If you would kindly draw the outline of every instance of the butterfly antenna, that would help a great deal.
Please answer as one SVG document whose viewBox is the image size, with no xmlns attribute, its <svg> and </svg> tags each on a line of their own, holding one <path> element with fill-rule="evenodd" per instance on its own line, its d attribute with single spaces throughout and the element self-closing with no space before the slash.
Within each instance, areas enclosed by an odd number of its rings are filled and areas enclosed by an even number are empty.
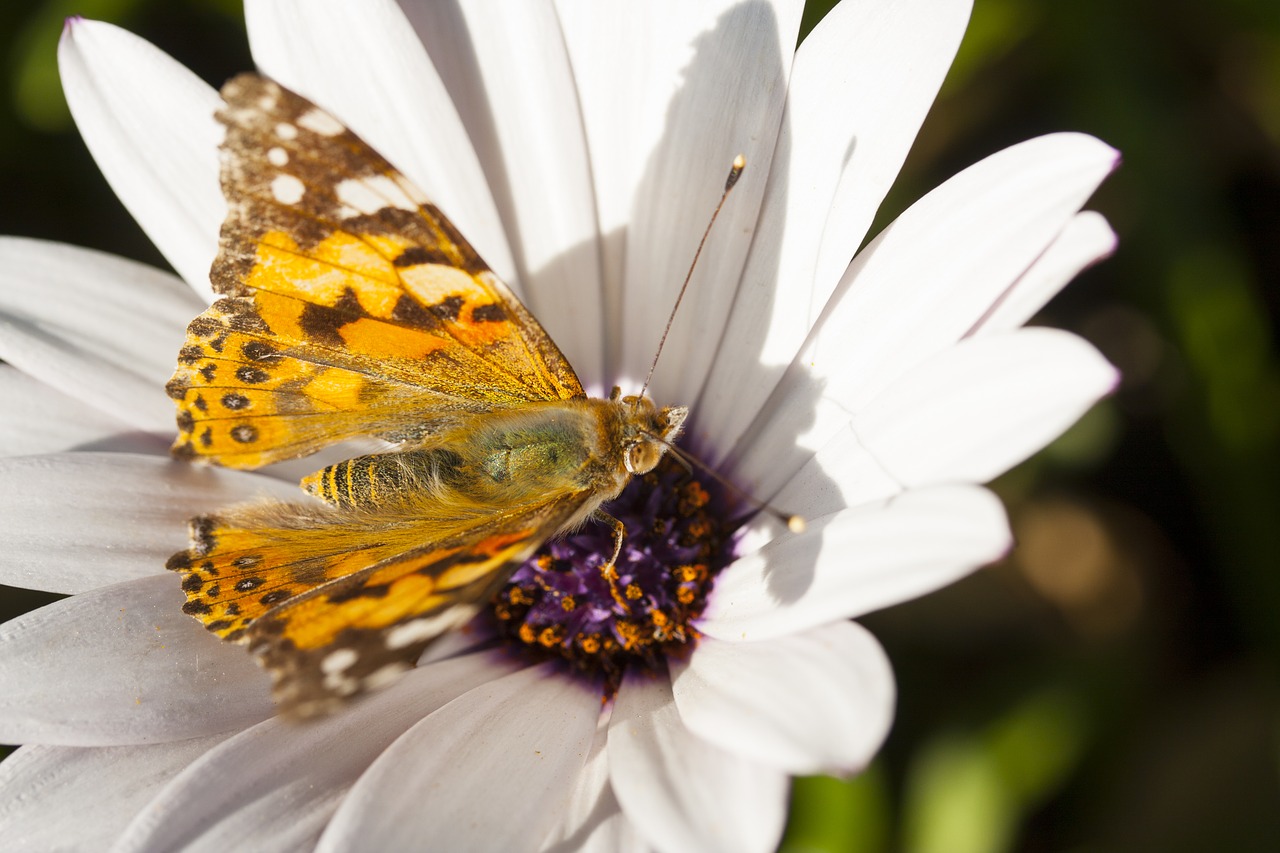
<svg viewBox="0 0 1280 853">
<path fill-rule="evenodd" d="M 647 390 L 679 307 L 689 286 L 693 272 L 713 226 L 726 200 L 745 168 L 746 164 L 745 157 L 741 153 L 734 158 L 721 196 L 705 229 L 683 283 L 674 304 L 665 327 L 652 363 L 638 396 L 643 397 Z"/>
<path fill-rule="evenodd" d="M 807 525 L 803 516 L 787 513 L 743 490 L 697 458 L 679 449 L 658 437 L 650 435 L 651 439 L 665 446 L 666 450 L 689 471 L 695 467 L 709 476 L 722 486 L 759 510 L 774 517 L 785 525 L 790 532 L 798 534 L 804 532 Z"/>
</svg>

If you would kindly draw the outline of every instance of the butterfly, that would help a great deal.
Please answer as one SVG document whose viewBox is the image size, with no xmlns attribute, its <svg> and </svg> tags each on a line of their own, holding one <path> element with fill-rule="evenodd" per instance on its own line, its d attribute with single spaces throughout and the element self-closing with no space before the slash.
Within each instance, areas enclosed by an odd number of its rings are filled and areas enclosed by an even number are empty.
<svg viewBox="0 0 1280 853">
<path fill-rule="evenodd" d="M 243 469 L 311 454 L 336 442 L 370 436 L 391 443 L 391 450 L 349 459 L 304 477 L 298 502 L 258 500 L 192 519 L 190 547 L 167 562 L 182 578 L 186 611 L 224 640 L 242 644 L 271 672 L 280 713 L 298 718 L 327 713 L 360 694 L 395 682 L 441 634 L 470 620 L 545 540 L 593 519 L 613 522 L 619 547 L 623 528 L 600 510 L 633 476 L 652 470 L 681 431 L 688 409 L 656 406 L 646 395 L 588 398 L 569 363 L 537 321 L 425 195 L 333 116 L 269 79 L 245 73 L 222 88 L 221 185 L 229 207 L 210 279 L 220 299 L 190 324 L 167 392 L 178 406 L 175 457 Z"/>
</svg>

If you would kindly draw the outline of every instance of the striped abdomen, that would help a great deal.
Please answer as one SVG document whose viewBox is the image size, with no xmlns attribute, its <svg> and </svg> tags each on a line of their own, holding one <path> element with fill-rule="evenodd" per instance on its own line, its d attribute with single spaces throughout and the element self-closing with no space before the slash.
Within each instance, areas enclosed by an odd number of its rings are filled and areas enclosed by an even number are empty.
<svg viewBox="0 0 1280 853">
<path fill-rule="evenodd" d="M 450 478 L 450 472 L 455 472 L 460 461 L 456 453 L 441 449 L 434 449 L 361 456 L 335 464 L 304 478 L 300 484 L 305 491 L 336 507 L 373 508 L 401 502 L 410 494 L 417 493 Z"/>
</svg>

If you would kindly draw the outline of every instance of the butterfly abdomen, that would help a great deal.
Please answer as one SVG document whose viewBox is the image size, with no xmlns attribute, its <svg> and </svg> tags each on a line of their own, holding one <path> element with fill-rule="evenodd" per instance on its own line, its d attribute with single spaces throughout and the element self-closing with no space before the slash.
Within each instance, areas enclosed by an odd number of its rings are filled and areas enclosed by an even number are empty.
<svg viewBox="0 0 1280 853">
<path fill-rule="evenodd" d="M 405 503 L 408 498 L 426 491 L 436 493 L 456 486 L 460 477 L 461 456 L 443 447 L 431 449 L 361 456 L 330 466 L 303 479 L 300 484 L 305 491 L 336 507 L 372 509 Z"/>
</svg>

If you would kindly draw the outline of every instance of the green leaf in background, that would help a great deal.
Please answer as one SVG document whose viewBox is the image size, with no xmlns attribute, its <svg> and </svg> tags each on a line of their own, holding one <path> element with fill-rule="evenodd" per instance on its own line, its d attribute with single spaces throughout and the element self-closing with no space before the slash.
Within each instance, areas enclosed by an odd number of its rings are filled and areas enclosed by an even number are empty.
<svg viewBox="0 0 1280 853">
<path fill-rule="evenodd" d="M 1049 689 L 1028 696 L 982 731 L 971 733 L 945 732 L 923 744 L 909 770 L 905 797 L 903 849 L 915 853 L 998 853 L 1011 849 L 1023 819 L 1062 785 L 1078 761 L 1087 738 L 1088 721 L 1080 702 L 1066 689 Z"/>
</svg>

